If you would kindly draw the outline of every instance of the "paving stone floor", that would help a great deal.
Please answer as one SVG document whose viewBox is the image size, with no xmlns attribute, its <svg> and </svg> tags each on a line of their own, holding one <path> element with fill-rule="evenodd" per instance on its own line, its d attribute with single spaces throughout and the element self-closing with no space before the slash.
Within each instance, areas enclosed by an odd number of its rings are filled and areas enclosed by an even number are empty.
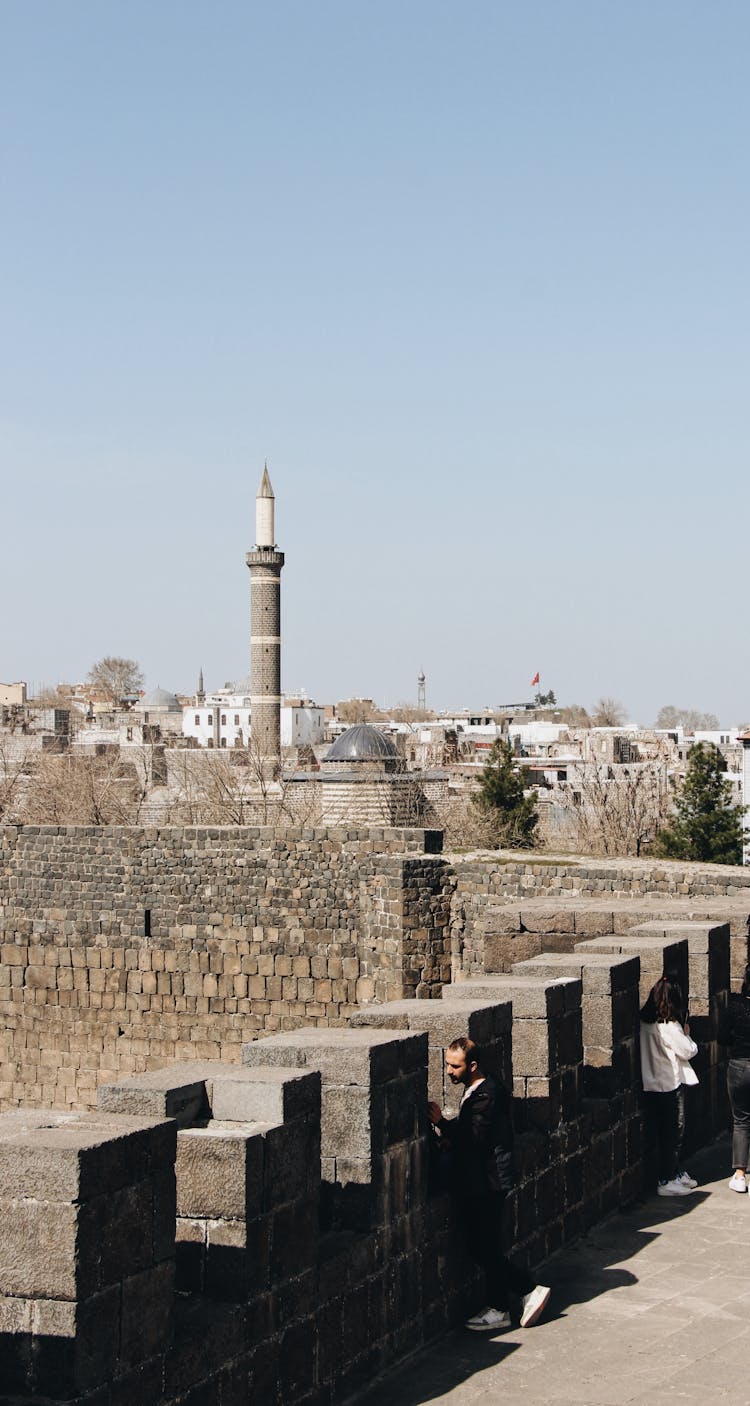
<svg viewBox="0 0 750 1406">
<path fill-rule="evenodd" d="M 576 1244 L 551 1259 L 540 1277 L 554 1288 L 548 1311 L 534 1328 L 493 1335 L 458 1331 L 389 1375 L 358 1400 L 358 1406 L 490 1406 L 547 1406 L 572 1402 L 579 1406 L 659 1406 L 665 1402 L 704 1406 L 732 1399 L 739 1406 L 750 1401 L 750 1197 L 728 1191 L 729 1145 L 726 1140 L 696 1155 L 688 1165 L 700 1184 L 694 1195 L 677 1201 L 654 1196 L 627 1213 L 616 1214 Z"/>
</svg>

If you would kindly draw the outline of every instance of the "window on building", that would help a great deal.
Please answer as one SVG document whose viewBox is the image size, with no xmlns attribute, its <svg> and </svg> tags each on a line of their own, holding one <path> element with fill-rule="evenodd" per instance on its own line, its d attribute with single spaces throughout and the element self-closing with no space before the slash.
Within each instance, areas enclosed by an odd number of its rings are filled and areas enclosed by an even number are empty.
<svg viewBox="0 0 750 1406">
<path fill-rule="evenodd" d="M 237 727 L 238 726 L 240 722 L 240 715 L 235 713 L 234 718 L 234 723 Z"/>
<path fill-rule="evenodd" d="M 221 717 L 221 722 L 222 726 L 225 726 L 227 721 L 226 714 L 222 714 Z"/>
<path fill-rule="evenodd" d="M 221 740 L 221 747 L 224 748 L 227 746 L 227 741 L 226 737 L 222 737 Z"/>
<path fill-rule="evenodd" d="M 133 740 L 133 728 L 128 726 L 126 734 L 127 741 L 132 742 Z"/>
<path fill-rule="evenodd" d="M 209 738 L 207 742 L 207 746 L 209 749 L 213 748 L 214 744 L 213 738 Z"/>
<path fill-rule="evenodd" d="M 200 724 L 200 715 L 196 712 L 194 719 L 195 726 L 199 726 Z"/>
</svg>

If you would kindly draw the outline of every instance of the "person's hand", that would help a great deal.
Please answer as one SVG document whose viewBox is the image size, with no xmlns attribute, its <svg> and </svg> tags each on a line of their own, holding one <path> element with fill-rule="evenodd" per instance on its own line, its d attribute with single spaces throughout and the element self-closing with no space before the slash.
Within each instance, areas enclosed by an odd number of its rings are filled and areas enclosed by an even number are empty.
<svg viewBox="0 0 750 1406">
<path fill-rule="evenodd" d="M 433 1101 L 429 1101 L 427 1107 L 428 1116 L 433 1125 L 437 1125 L 441 1120 L 443 1115 L 440 1105 Z"/>
</svg>

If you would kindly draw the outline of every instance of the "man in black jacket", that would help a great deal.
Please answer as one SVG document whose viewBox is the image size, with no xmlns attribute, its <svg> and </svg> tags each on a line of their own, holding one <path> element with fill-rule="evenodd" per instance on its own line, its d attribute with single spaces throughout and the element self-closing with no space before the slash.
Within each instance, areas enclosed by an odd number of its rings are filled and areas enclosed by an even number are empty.
<svg viewBox="0 0 750 1406">
<path fill-rule="evenodd" d="M 458 1118 L 445 1119 L 438 1103 L 428 1103 L 429 1118 L 450 1149 L 452 1189 L 459 1219 L 471 1257 L 485 1270 L 489 1305 L 467 1321 L 466 1327 L 481 1332 L 510 1327 L 509 1293 L 517 1294 L 522 1300 L 521 1327 L 527 1327 L 536 1322 L 549 1300 L 550 1288 L 536 1284 L 526 1272 L 512 1263 L 503 1252 L 502 1220 L 504 1199 L 513 1186 L 513 1135 L 509 1095 L 502 1082 L 481 1072 L 481 1053 L 473 1041 L 463 1036 L 452 1042 L 446 1053 L 446 1069 L 453 1085 L 464 1085 Z"/>
</svg>

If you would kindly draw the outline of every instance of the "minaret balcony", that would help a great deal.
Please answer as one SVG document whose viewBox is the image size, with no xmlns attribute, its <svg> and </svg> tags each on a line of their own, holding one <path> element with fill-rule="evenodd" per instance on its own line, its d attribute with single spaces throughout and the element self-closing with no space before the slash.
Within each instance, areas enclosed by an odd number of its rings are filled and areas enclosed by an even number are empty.
<svg viewBox="0 0 750 1406">
<path fill-rule="evenodd" d="M 251 551 L 246 553 L 246 564 L 249 566 L 262 565 L 283 567 L 285 558 L 284 553 L 270 547 L 256 547 Z"/>
</svg>

